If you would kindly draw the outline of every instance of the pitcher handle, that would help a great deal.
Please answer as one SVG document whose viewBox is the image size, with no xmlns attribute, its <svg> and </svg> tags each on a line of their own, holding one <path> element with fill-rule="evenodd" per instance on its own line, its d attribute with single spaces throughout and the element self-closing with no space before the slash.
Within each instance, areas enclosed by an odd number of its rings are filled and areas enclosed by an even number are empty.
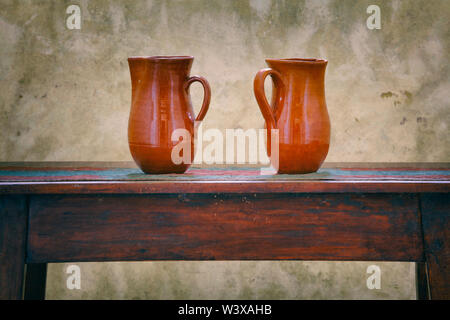
<svg viewBox="0 0 450 320">
<path fill-rule="evenodd" d="M 254 79 L 254 94 L 263 116 L 266 122 L 268 130 L 277 128 L 277 126 L 274 113 L 268 102 L 265 94 L 264 85 L 265 80 L 268 75 L 271 75 L 275 86 L 278 93 L 284 87 L 284 83 L 281 74 L 277 71 L 270 68 L 266 68 L 259 71 L 256 75 Z"/>
<path fill-rule="evenodd" d="M 186 82 L 185 86 L 185 90 L 188 90 L 190 86 L 192 83 L 197 81 L 201 83 L 204 89 L 204 97 L 201 109 L 195 120 L 196 121 L 202 121 L 206 114 L 208 110 L 210 102 L 211 96 L 211 90 L 208 82 L 204 77 L 198 76 L 190 76 Z"/>
</svg>

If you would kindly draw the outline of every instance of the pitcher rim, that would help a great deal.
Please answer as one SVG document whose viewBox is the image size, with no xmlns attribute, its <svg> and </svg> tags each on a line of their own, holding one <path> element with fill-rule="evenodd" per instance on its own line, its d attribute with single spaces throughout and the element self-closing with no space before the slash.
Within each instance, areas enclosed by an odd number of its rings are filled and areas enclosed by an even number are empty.
<svg viewBox="0 0 450 320">
<path fill-rule="evenodd" d="M 280 59 L 271 58 L 264 60 L 267 62 L 282 62 L 292 64 L 302 63 L 303 64 L 309 64 L 314 65 L 327 64 L 328 61 L 326 59 L 314 58 L 282 58 Z"/>
<path fill-rule="evenodd" d="M 193 56 L 183 55 L 166 55 L 168 56 L 162 55 L 158 55 L 156 56 L 132 56 L 128 58 L 128 61 L 144 60 L 152 62 L 165 63 L 169 63 L 183 61 L 187 61 L 192 60 L 195 58 Z"/>
</svg>

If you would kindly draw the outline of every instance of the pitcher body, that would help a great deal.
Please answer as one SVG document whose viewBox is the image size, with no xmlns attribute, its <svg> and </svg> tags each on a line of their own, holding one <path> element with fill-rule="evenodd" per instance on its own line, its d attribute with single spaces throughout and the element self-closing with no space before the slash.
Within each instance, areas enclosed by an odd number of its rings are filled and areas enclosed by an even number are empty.
<svg viewBox="0 0 450 320">
<path fill-rule="evenodd" d="M 205 115 L 209 105 L 210 97 L 210 87 L 204 78 L 196 76 L 190 77 L 189 73 L 194 59 L 190 56 L 157 56 L 153 57 L 132 57 L 128 59 L 130 70 L 132 86 L 132 100 L 128 128 L 128 141 L 131 154 L 138 166 L 146 173 L 184 173 L 193 161 L 194 153 L 194 121 L 201 121 Z M 205 90 L 205 95 L 201 111 L 196 120 L 189 95 L 189 85 L 195 81 L 201 82 Z M 190 155 L 181 155 L 184 159 L 188 158 L 191 161 L 174 161 L 173 148 L 181 141 L 172 139 L 172 135 L 176 129 L 185 130 L 191 148 L 184 148 L 181 152 L 189 151 Z"/>
<path fill-rule="evenodd" d="M 275 162 L 278 173 L 308 173 L 317 171 L 325 159 L 328 152 L 330 140 L 330 122 L 325 99 L 324 80 L 327 61 L 315 59 L 267 59 L 266 61 L 270 68 L 260 70 L 255 78 L 254 86 L 255 96 L 263 114 L 268 132 L 268 142 L 267 149 L 273 165 Z M 271 105 L 267 101 L 264 91 L 264 81 L 268 74 L 272 76 L 274 85 L 273 87 Z M 272 152 L 275 146 L 271 145 L 271 129 L 278 129 L 278 152 Z M 275 155 L 278 159 L 274 161 Z"/>
</svg>

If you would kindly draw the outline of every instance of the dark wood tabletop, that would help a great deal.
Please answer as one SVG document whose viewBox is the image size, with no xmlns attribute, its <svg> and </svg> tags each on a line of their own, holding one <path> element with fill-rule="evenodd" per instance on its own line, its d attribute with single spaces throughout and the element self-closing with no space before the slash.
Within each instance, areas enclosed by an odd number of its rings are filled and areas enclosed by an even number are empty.
<svg viewBox="0 0 450 320">
<path fill-rule="evenodd" d="M 0 299 L 42 298 L 45 291 L 45 269 L 48 262 L 87 261 L 201 260 L 307 260 L 418 261 L 418 278 L 419 298 L 450 299 L 450 221 L 450 167 L 448 163 L 327 163 L 316 173 L 297 175 L 278 175 L 257 167 L 192 167 L 185 174 L 145 175 L 131 162 L 34 162 L 30 163 L 0 163 Z M 25 264 L 28 272 L 24 277 Z M 22 290 L 25 281 L 25 296 Z"/>
<path fill-rule="evenodd" d="M 145 175 L 131 162 L 30 162 L 28 163 L 0 163 L 0 193 L 6 194 L 73 193 L 83 194 L 90 193 L 132 193 L 136 194 L 149 193 L 235 193 L 336 192 L 448 192 L 450 179 L 450 163 L 327 163 L 316 173 L 295 175 L 273 174 L 264 168 L 252 167 L 192 167 L 185 174 Z"/>
</svg>

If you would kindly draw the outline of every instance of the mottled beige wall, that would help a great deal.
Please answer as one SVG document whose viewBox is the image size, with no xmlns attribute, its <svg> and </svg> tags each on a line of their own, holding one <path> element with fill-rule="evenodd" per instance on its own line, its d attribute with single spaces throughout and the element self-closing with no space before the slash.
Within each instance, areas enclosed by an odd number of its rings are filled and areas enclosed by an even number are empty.
<svg viewBox="0 0 450 320">
<path fill-rule="evenodd" d="M 126 130 L 130 103 L 130 82 L 126 57 L 133 55 L 195 55 L 192 73 L 206 76 L 212 87 L 211 108 L 204 121 L 205 128 L 263 128 L 263 120 L 252 93 L 253 78 L 267 57 L 321 57 L 329 60 L 326 78 L 326 95 L 332 126 L 332 138 L 328 161 L 446 161 L 450 160 L 449 125 L 449 32 L 450 2 L 446 0 L 422 1 L 352 1 L 234 0 L 126 1 L 26 1 L 2 0 L 0 7 L 0 161 L 47 160 L 131 160 L 127 144 Z M 133 264 L 82 264 L 88 283 L 80 293 L 64 289 L 64 265 L 50 265 L 48 298 L 97 297 L 247 297 L 355 298 L 359 297 L 410 298 L 415 296 L 410 264 L 383 264 L 383 273 L 399 282 L 387 282 L 381 293 L 362 289 L 366 264 L 362 263 L 219 263 L 210 263 L 183 263 Z M 69 4 L 79 4 L 82 11 L 82 30 L 67 30 L 65 10 Z M 381 7 L 381 30 L 368 30 L 366 9 L 372 3 Z M 193 85 L 192 94 L 197 111 L 202 97 L 200 85 Z M 255 269 L 259 272 L 256 280 L 252 281 Z M 165 281 L 158 281 L 160 273 Z"/>
<path fill-rule="evenodd" d="M 47 299 L 416 299 L 414 263 L 375 262 L 309 262 L 287 261 L 278 262 L 266 261 L 238 261 L 222 262 L 214 261 L 198 262 L 184 261 L 182 262 L 118 262 L 97 264 L 91 263 L 78 263 L 81 273 L 81 290 L 68 290 L 66 284 L 69 275 L 65 273 L 69 264 L 49 264 L 49 278 L 47 282 Z M 367 279 L 370 275 L 366 273 L 367 267 L 374 264 L 381 268 L 381 289 L 368 290 L 366 283 Z"/>
</svg>

